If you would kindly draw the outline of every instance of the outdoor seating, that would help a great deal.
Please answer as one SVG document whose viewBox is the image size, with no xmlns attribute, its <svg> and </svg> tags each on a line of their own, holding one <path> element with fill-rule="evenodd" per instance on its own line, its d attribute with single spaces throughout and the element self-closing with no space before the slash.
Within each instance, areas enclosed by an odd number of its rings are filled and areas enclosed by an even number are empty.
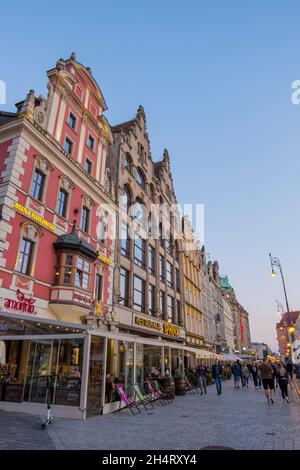
<svg viewBox="0 0 300 470">
<path fill-rule="evenodd" d="M 166 400 L 170 403 L 174 400 L 173 399 L 170 395 L 164 388 L 156 378 L 153 382 L 153 384 L 156 390 L 160 392 L 165 396 Z"/>
<path fill-rule="evenodd" d="M 198 393 L 198 387 L 193 385 L 190 380 L 186 377 L 185 376 L 186 386 L 186 392 L 190 392 L 194 394 Z"/>
<path fill-rule="evenodd" d="M 155 387 L 153 382 L 149 379 L 146 380 L 146 385 L 148 390 L 150 394 L 154 397 L 164 406 L 169 403 L 168 402 L 166 395 L 163 392 L 159 390 Z"/>
<path fill-rule="evenodd" d="M 132 392 L 133 397 L 134 401 L 142 404 L 145 409 L 149 409 L 146 407 L 154 408 L 154 407 L 153 403 L 158 400 L 158 398 L 151 395 L 152 394 L 147 395 L 141 388 L 139 384 L 132 384 L 129 388 Z"/>
<path fill-rule="evenodd" d="M 140 405 L 141 407 L 141 403 L 137 402 L 130 397 L 127 393 L 123 384 L 116 384 L 115 387 L 116 390 L 120 399 L 120 402 L 119 411 L 122 409 L 128 408 L 131 412 L 133 414 L 141 413 L 141 411 L 139 408 Z M 121 408 L 122 401 L 125 405 L 126 406 Z"/>
</svg>

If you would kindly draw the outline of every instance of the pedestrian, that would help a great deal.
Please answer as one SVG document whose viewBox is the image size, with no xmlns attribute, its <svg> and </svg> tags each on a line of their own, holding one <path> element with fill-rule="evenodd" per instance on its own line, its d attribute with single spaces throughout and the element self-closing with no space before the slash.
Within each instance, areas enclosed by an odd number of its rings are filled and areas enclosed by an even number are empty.
<svg viewBox="0 0 300 470">
<path fill-rule="evenodd" d="M 288 375 L 291 380 L 293 379 L 293 372 L 294 366 L 291 360 L 287 360 L 289 361 L 286 364 L 286 370 Z"/>
<path fill-rule="evenodd" d="M 257 391 L 258 387 L 258 367 L 256 363 L 254 363 L 251 368 L 251 372 L 253 380 L 254 385 Z"/>
<path fill-rule="evenodd" d="M 257 365 L 258 369 L 257 373 L 258 383 L 260 390 L 262 387 L 262 381 L 260 369 L 260 362 L 258 362 Z"/>
<path fill-rule="evenodd" d="M 272 368 L 274 373 L 273 375 L 273 379 L 274 393 L 276 390 L 277 387 L 278 389 L 278 377 L 277 379 L 278 373 L 278 368 L 276 364 L 271 362 L 270 364 Z"/>
<path fill-rule="evenodd" d="M 279 364 L 277 377 L 279 386 L 282 394 L 282 396 L 284 403 L 289 403 L 288 394 L 288 385 L 289 379 L 287 371 L 282 362 L 279 363 Z"/>
<path fill-rule="evenodd" d="M 273 396 L 274 392 L 274 383 L 273 378 L 274 372 L 267 358 L 264 358 L 262 363 L 260 366 L 260 372 L 263 386 L 267 400 L 268 403 L 270 403 L 274 404 Z"/>
<path fill-rule="evenodd" d="M 223 368 L 220 361 L 219 362 L 213 365 L 212 368 L 212 376 L 215 381 L 217 392 L 218 396 L 222 394 L 222 378 Z"/>
<path fill-rule="evenodd" d="M 204 391 L 205 395 L 207 393 L 206 389 L 207 377 L 207 367 L 204 365 L 202 361 L 201 362 L 198 368 L 198 384 L 200 391 L 200 392 L 202 396 Z"/>
<path fill-rule="evenodd" d="M 245 363 L 242 367 L 241 375 L 242 375 L 243 382 L 243 386 L 248 388 L 249 380 L 250 373 L 248 368 L 246 364 Z"/>
<path fill-rule="evenodd" d="M 232 372 L 234 379 L 234 387 L 235 389 L 239 389 L 239 387 L 241 376 L 241 367 L 239 363 L 239 361 L 235 361 L 233 366 L 232 367 Z"/>
</svg>

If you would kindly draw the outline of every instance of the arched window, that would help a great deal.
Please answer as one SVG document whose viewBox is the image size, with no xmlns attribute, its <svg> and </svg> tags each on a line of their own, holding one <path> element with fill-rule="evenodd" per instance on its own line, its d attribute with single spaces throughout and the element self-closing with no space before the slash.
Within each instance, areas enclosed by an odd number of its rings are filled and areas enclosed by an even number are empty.
<svg viewBox="0 0 300 470">
<path fill-rule="evenodd" d="M 128 212 L 129 209 L 131 204 L 131 199 L 129 190 L 127 186 L 125 186 L 123 192 L 121 203 L 122 210 L 123 210 L 126 212 Z"/>
<path fill-rule="evenodd" d="M 125 168 L 129 171 L 131 171 L 132 159 L 129 153 L 126 153 L 125 158 Z"/>
<path fill-rule="evenodd" d="M 142 171 L 138 168 L 136 174 L 136 180 L 141 187 L 145 189 L 145 177 Z"/>
<path fill-rule="evenodd" d="M 150 184 L 150 197 L 152 200 L 153 202 L 154 200 L 154 198 L 155 192 L 153 184 Z"/>
</svg>

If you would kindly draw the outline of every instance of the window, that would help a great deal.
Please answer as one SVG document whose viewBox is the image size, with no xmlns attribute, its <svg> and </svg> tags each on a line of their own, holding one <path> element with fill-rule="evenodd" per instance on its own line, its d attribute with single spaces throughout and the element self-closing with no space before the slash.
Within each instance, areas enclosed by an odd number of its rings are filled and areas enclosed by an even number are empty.
<svg viewBox="0 0 300 470">
<path fill-rule="evenodd" d="M 168 261 L 167 260 L 166 267 L 166 273 L 167 283 L 168 287 L 173 287 L 174 280 L 173 277 L 173 268 L 172 264 Z"/>
<path fill-rule="evenodd" d="M 89 226 L 89 221 L 90 211 L 88 208 L 84 207 L 82 209 L 81 219 L 81 223 L 80 227 L 82 231 L 88 232 Z"/>
<path fill-rule="evenodd" d="M 180 291 L 180 276 L 179 269 L 176 268 L 175 272 L 176 274 L 176 289 L 179 293 Z"/>
<path fill-rule="evenodd" d="M 174 298 L 170 296 L 167 296 L 167 317 L 168 321 L 173 322 L 174 318 Z"/>
<path fill-rule="evenodd" d="M 42 200 L 43 193 L 45 181 L 46 177 L 44 173 L 42 173 L 39 169 L 35 169 L 35 171 L 33 177 L 32 187 L 31 192 L 31 196 L 40 201 Z"/>
<path fill-rule="evenodd" d="M 130 245 L 128 235 L 128 227 L 126 223 L 122 223 L 121 234 L 121 254 L 126 257 L 129 257 L 130 251 Z"/>
<path fill-rule="evenodd" d="M 77 261 L 75 275 L 75 286 L 84 289 L 88 289 L 89 285 L 89 283 L 90 263 L 82 258 L 81 257 L 77 257 Z"/>
<path fill-rule="evenodd" d="M 143 202 L 141 202 L 137 200 L 134 205 L 134 212 L 135 220 L 140 226 L 144 228 L 147 219 L 146 218 L 147 210 Z"/>
<path fill-rule="evenodd" d="M 65 139 L 65 143 L 64 148 L 66 152 L 70 155 L 72 154 L 73 147 L 73 143 L 67 136 Z"/>
<path fill-rule="evenodd" d="M 149 284 L 148 293 L 148 310 L 150 315 L 155 315 L 155 286 Z"/>
<path fill-rule="evenodd" d="M 171 255 L 172 253 L 172 243 L 170 239 L 169 238 L 166 240 L 166 244 L 165 247 L 167 252 Z"/>
<path fill-rule="evenodd" d="M 92 162 L 87 158 L 86 158 L 84 166 L 84 170 L 89 174 L 93 173 L 92 172 Z"/>
<path fill-rule="evenodd" d="M 95 140 L 90 134 L 88 137 L 87 146 L 92 150 L 94 150 Z"/>
<path fill-rule="evenodd" d="M 103 299 L 103 276 L 99 274 L 96 274 L 95 281 L 95 299 L 99 302 L 101 302 Z"/>
<path fill-rule="evenodd" d="M 145 178 L 141 170 L 139 169 L 137 169 L 136 176 L 136 180 L 141 187 L 145 189 Z"/>
<path fill-rule="evenodd" d="M 148 265 L 150 275 L 155 273 L 155 248 L 150 245 L 148 249 Z"/>
<path fill-rule="evenodd" d="M 76 126 L 76 116 L 75 118 L 74 114 L 70 113 L 69 116 L 68 121 L 67 121 L 69 126 L 74 130 L 75 130 Z"/>
<path fill-rule="evenodd" d="M 61 189 L 60 188 L 58 199 L 57 209 L 57 213 L 62 217 L 66 217 L 67 208 L 68 198 L 68 194 L 65 190 Z"/>
<path fill-rule="evenodd" d="M 73 260 L 73 256 L 71 255 L 66 255 L 65 265 L 64 270 L 64 276 L 63 283 L 66 284 L 71 284 L 72 270 Z"/>
<path fill-rule="evenodd" d="M 159 227 L 159 244 L 162 246 L 164 246 L 163 232 L 162 228 L 162 224 L 160 224 Z"/>
<path fill-rule="evenodd" d="M 145 265 L 145 240 L 136 234 L 135 233 L 134 244 L 134 263 L 140 267 L 144 267 Z"/>
<path fill-rule="evenodd" d="M 121 204 L 122 204 L 122 209 L 127 213 L 129 209 L 131 204 L 131 200 L 129 191 L 127 187 L 124 187 L 124 192 L 123 192 Z"/>
<path fill-rule="evenodd" d="M 133 307 L 134 309 L 140 312 L 144 311 L 145 299 L 145 281 L 136 276 L 134 276 L 134 278 Z"/>
<path fill-rule="evenodd" d="M 33 242 L 26 238 L 23 238 L 21 242 L 20 254 L 19 255 L 18 266 L 17 270 L 21 273 L 29 276 L 31 273 L 33 254 L 34 242 Z"/>
<path fill-rule="evenodd" d="M 164 281 L 164 258 L 160 253 L 159 260 L 159 268 L 160 280 L 163 281 Z"/>
<path fill-rule="evenodd" d="M 129 154 L 127 153 L 125 157 L 125 168 L 129 171 L 131 171 L 131 158 Z"/>
<path fill-rule="evenodd" d="M 160 315 L 162 319 L 164 317 L 165 309 L 165 293 L 162 291 L 160 291 Z"/>
<path fill-rule="evenodd" d="M 181 318 L 181 304 L 179 300 L 177 300 L 177 323 L 179 323 L 179 319 Z"/>
<path fill-rule="evenodd" d="M 98 240 L 103 244 L 105 244 L 107 239 L 108 228 L 108 224 L 107 217 L 103 215 L 100 218 L 98 229 Z"/>
<path fill-rule="evenodd" d="M 119 303 L 124 306 L 128 306 L 128 302 L 129 282 L 129 271 L 121 267 L 120 270 L 120 294 Z"/>
</svg>

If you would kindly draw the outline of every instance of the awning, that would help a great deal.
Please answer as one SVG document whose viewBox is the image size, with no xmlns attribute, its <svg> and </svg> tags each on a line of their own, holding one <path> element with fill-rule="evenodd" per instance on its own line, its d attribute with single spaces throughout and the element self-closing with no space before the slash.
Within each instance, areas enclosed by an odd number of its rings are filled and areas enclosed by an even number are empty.
<svg viewBox="0 0 300 470">
<path fill-rule="evenodd" d="M 242 361 L 244 360 L 239 357 L 233 354 L 222 354 L 223 358 L 223 360 L 230 361 L 235 361 L 240 360 L 238 361 Z"/>
</svg>

